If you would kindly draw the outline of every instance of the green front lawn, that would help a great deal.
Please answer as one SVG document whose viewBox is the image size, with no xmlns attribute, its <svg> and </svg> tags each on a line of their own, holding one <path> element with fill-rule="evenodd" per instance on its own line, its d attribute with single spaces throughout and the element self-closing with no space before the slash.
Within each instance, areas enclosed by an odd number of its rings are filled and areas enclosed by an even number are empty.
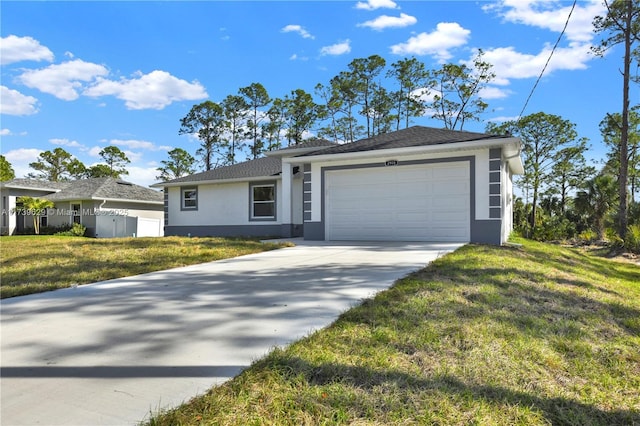
<svg viewBox="0 0 640 426">
<path fill-rule="evenodd" d="M 640 266 L 599 258 L 582 251 L 520 240 L 522 248 L 466 246 L 396 283 L 394 287 L 344 314 L 331 326 L 283 349 L 277 349 L 230 381 L 175 410 L 154 416 L 149 425 L 316 425 L 350 424 L 455 425 L 625 425 L 640 424 Z"/>
<path fill-rule="evenodd" d="M 228 258 L 274 249 L 282 246 L 275 244 L 262 244 L 259 240 L 212 238 L 187 238 L 181 237 L 94 239 L 78 237 L 36 236 L 0 237 L 0 296 L 4 298 L 35 293 L 132 275 Z"/>
</svg>

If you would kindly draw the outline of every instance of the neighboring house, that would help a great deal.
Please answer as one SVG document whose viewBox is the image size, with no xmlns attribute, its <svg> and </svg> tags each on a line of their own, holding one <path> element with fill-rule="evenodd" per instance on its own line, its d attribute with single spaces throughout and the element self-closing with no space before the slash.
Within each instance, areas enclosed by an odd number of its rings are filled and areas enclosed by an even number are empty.
<svg viewBox="0 0 640 426">
<path fill-rule="evenodd" d="M 0 235 L 10 235 L 23 232 L 25 228 L 33 228 L 33 218 L 30 216 L 25 216 L 20 214 L 17 208 L 22 206 L 17 201 L 18 197 L 26 196 L 34 198 L 40 198 L 60 190 L 67 185 L 67 182 L 53 182 L 30 179 L 14 179 L 10 181 L 0 182 L 1 211 Z M 47 225 L 46 219 L 41 219 L 41 224 Z"/>
<path fill-rule="evenodd" d="M 520 155 L 521 143 L 518 138 L 417 126 L 341 145 L 318 140 L 268 153 L 265 157 L 153 185 L 165 189 L 165 235 L 290 237 L 301 236 L 308 240 L 414 241 L 467 242 L 498 244 L 505 242 L 512 229 L 513 190 L 512 175 L 524 173 Z"/>
<path fill-rule="evenodd" d="M 48 209 L 47 214 L 40 217 L 41 226 L 55 227 L 77 223 L 81 224 L 87 228 L 86 235 L 94 237 L 151 236 L 162 236 L 164 227 L 163 218 L 163 196 L 161 192 L 130 183 L 119 179 L 109 178 L 94 178 L 65 182 L 48 182 L 25 179 L 17 179 L 0 183 L 3 213 L 2 218 L 3 234 L 21 233 L 24 229 L 32 227 L 33 216 L 21 215 L 17 198 L 21 196 L 28 196 L 47 199 L 54 203 L 54 208 Z"/>
</svg>

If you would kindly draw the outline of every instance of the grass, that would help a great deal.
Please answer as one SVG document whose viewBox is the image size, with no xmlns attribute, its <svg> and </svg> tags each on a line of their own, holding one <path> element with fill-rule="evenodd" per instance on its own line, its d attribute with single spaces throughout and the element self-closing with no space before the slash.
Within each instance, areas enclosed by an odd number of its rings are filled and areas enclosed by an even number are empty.
<svg viewBox="0 0 640 426">
<path fill-rule="evenodd" d="M 180 237 L 94 239 L 79 237 L 34 236 L 0 237 L 0 297 L 5 298 L 53 290 L 79 284 L 83 284 L 193 264 L 217 260 L 274 249 L 282 246 L 275 244 L 262 244 L 259 240 L 212 238 L 188 238 Z"/>
<path fill-rule="evenodd" d="M 343 314 L 334 324 L 283 349 L 277 348 L 235 378 L 176 409 L 158 414 L 147 423 L 151 425 L 376 425 L 392 424 L 413 425 L 627 425 L 640 424 L 640 267 L 597 257 L 583 251 L 521 240 L 522 248 L 468 245 L 401 280 L 390 289 Z"/>
</svg>

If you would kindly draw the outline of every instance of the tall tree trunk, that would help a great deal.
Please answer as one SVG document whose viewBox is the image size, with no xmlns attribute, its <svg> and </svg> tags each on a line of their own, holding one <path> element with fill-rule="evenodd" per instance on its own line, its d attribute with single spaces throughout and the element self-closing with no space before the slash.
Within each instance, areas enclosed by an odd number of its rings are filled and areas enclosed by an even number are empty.
<svg viewBox="0 0 640 426">
<path fill-rule="evenodd" d="M 625 240 L 627 231 L 628 223 L 627 185 L 628 181 L 628 149 L 629 113 L 629 88 L 631 56 L 631 42 L 633 7 L 633 0 L 628 0 L 624 2 L 626 7 L 624 36 L 625 52 L 624 61 L 623 84 L 623 98 L 622 121 L 620 148 L 620 170 L 618 183 L 619 197 L 619 202 L 618 233 L 621 239 Z"/>
</svg>

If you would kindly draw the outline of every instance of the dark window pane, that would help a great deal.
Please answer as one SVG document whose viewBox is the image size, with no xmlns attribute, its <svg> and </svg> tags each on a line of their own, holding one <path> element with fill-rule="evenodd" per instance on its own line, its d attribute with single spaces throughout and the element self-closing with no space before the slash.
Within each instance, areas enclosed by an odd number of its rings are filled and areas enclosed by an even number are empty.
<svg viewBox="0 0 640 426">
<path fill-rule="evenodd" d="M 266 203 L 254 203 L 253 210 L 253 217 L 275 217 L 275 203 L 271 202 Z"/>
<path fill-rule="evenodd" d="M 274 194 L 274 186 L 257 186 L 253 188 L 254 201 L 272 201 L 275 199 Z"/>
</svg>

